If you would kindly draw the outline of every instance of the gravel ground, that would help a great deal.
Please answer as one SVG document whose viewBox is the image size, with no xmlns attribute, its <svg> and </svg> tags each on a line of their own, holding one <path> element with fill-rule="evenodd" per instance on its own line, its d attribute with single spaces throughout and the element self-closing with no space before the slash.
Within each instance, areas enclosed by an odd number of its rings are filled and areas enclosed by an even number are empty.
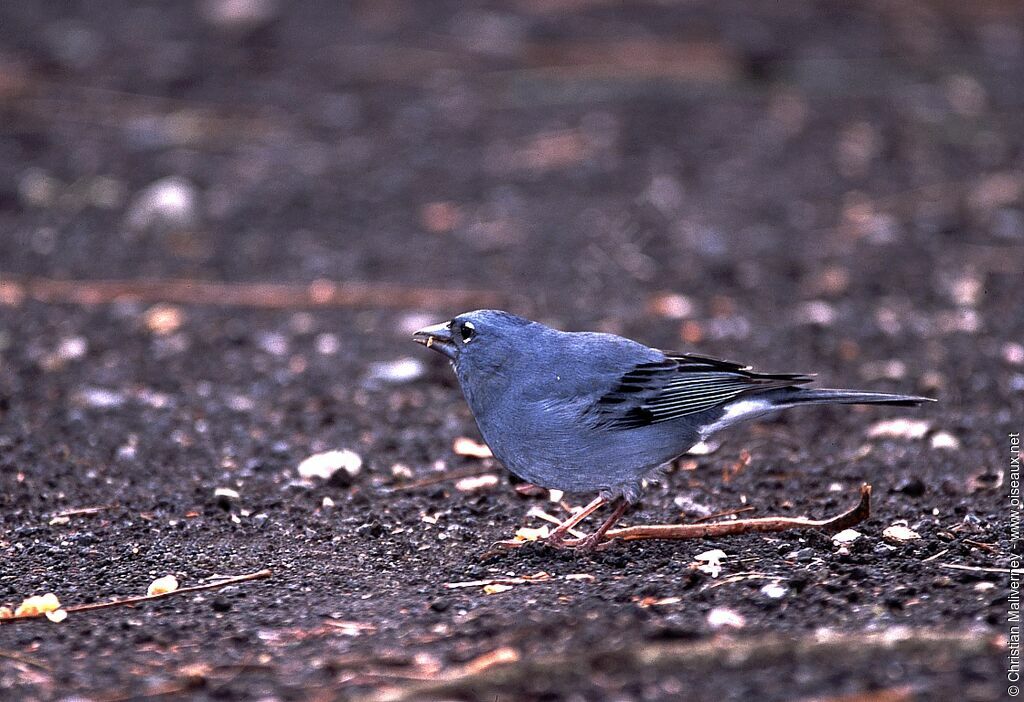
<svg viewBox="0 0 1024 702">
<path fill-rule="evenodd" d="M 1024 265 L 1024 13 L 1018 3 L 643 3 L 627 11 L 601 0 L 495 3 L 207 1 L 195 3 L 5 3 L 0 17 L 0 605 L 51 591 L 68 607 L 143 594 L 152 580 L 173 573 L 185 588 L 270 569 L 271 576 L 134 605 L 70 613 L 65 621 L 0 622 L 0 697 L 11 699 L 213 699 L 734 700 L 993 700 L 1005 697 L 1007 573 L 1015 546 L 1007 523 L 1009 434 L 1024 427 L 1024 324 L 1020 283 Z M 731 431 L 706 454 L 681 459 L 624 522 L 676 522 L 753 506 L 753 515 L 829 516 L 853 505 L 862 482 L 874 485 L 873 515 L 845 547 L 818 531 L 614 546 L 593 556 L 550 551 L 536 545 L 487 557 L 491 542 L 544 523 L 529 512 L 566 513 L 549 495 L 517 492 L 493 459 L 461 455 L 454 440 L 480 438 L 444 360 L 410 343 L 411 329 L 480 306 L 499 305 L 567 329 L 605 329 L 660 346 L 747 361 L 766 371 L 815 371 L 826 385 L 929 394 L 941 401 L 923 409 L 811 408 Z M 337 449 L 360 457 L 326 480 L 299 476 L 301 461 Z M 719 573 L 696 557 L 717 548 L 725 553 Z M 444 478 L 472 473 L 497 477 L 474 486 Z M 891 526 L 907 526 L 909 539 L 882 536 Z"/>
</svg>

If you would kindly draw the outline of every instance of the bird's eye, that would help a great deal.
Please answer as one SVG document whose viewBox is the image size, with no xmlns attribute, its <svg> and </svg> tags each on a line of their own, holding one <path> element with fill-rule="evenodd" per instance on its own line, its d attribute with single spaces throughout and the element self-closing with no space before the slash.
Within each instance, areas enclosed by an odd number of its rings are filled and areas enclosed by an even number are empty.
<svg viewBox="0 0 1024 702">
<path fill-rule="evenodd" d="M 472 323 L 467 321 L 460 326 L 459 332 L 463 343 L 469 343 L 476 335 L 475 327 Z"/>
</svg>

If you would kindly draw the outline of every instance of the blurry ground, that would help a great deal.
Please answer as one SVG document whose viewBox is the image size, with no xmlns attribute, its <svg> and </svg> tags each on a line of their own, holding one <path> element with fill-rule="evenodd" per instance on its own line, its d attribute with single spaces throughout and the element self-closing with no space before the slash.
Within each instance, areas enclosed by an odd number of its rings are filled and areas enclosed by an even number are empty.
<svg viewBox="0 0 1024 702">
<path fill-rule="evenodd" d="M 4 3 L 0 24 L 0 604 L 51 590 L 68 606 L 143 593 L 152 579 L 173 572 L 184 585 L 271 568 L 272 578 L 151 603 L 0 626 L 0 698 L 130 699 L 150 695 L 256 699 L 356 698 L 380 693 L 447 699 L 990 700 L 1004 695 L 1007 432 L 1020 431 L 1024 390 L 1020 273 L 1024 272 L 1024 19 L 1018 2 L 696 3 L 518 2 L 476 6 L 405 1 L 324 4 L 217 0 L 173 3 Z M 391 493 L 396 486 L 489 464 L 451 451 L 455 437 L 478 435 L 443 360 L 409 343 L 411 328 L 483 304 L 502 305 L 566 328 L 615 330 L 661 347 L 699 350 L 778 371 L 816 371 L 828 385 L 936 394 L 942 403 L 915 410 L 809 410 L 731 433 L 716 452 L 681 463 L 626 521 L 671 521 L 754 505 L 756 514 L 830 515 L 852 503 L 862 480 L 875 485 L 874 515 L 846 552 L 819 533 L 614 547 L 592 558 L 534 549 L 481 561 L 489 543 L 527 524 L 531 506 L 562 515 L 559 505 L 516 495 L 505 480 L 470 494 L 447 482 Z M 173 278 L 295 284 L 295 289 L 244 288 L 232 307 L 225 291 L 149 289 L 143 300 L 111 302 L 123 288 L 65 288 L 51 280 Z M 295 469 L 303 458 L 335 447 L 358 452 L 363 467 L 351 480 L 301 481 Z M 402 290 L 315 288 L 320 307 L 302 307 L 310 281 L 400 284 Z M 718 547 L 728 555 L 717 577 L 698 569 L 694 556 Z M 921 538 L 890 545 L 881 531 L 902 520 Z M 924 423 L 871 438 L 877 421 L 906 417 Z M 503 592 L 446 584 L 514 578 Z M 468 290 L 441 296 L 419 287 Z"/>
</svg>

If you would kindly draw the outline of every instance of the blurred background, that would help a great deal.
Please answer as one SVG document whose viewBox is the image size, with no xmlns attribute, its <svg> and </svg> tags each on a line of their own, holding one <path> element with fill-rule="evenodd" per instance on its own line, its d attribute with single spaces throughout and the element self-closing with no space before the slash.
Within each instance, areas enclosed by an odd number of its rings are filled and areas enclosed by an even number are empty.
<svg viewBox="0 0 1024 702">
<path fill-rule="evenodd" d="M 1020 4 L 1009 0 L 975 2 L 731 3 L 556 0 L 495 3 L 373 1 L 344 3 L 264 0 L 201 0 L 196 2 L 12 3 L 0 15 L 0 260 L 5 271 L 65 278 L 188 277 L 235 281 L 387 281 L 413 286 L 484 288 L 523 296 L 525 309 L 584 323 L 648 315 L 715 319 L 705 333 L 742 339 L 766 321 L 865 325 L 905 323 L 908 290 L 928 289 L 927 306 L 944 316 L 918 322 L 958 327 L 984 324 L 974 311 L 982 295 L 1007 314 L 1024 234 L 1021 139 L 1024 51 Z"/>
<path fill-rule="evenodd" d="M 589 604 L 567 588 L 545 616 L 566 626 L 522 635 L 523 651 L 580 652 L 608 636 L 705 638 L 704 612 L 715 603 L 737 609 L 755 631 L 803 631 L 832 616 L 846 632 L 935 623 L 984 630 L 974 641 L 988 641 L 1004 619 L 997 593 L 929 571 L 909 592 L 898 589 L 919 561 L 955 547 L 935 535 L 973 519 L 954 555 L 963 563 L 1005 568 L 1008 533 L 1001 526 L 1005 432 L 1019 431 L 1024 398 L 1024 4 L 1016 0 L 701 1 L 511 0 L 507 2 L 210 0 L 4 3 L 0 9 L 0 524 L 0 557 L 21 558 L 22 570 L 4 575 L 0 601 L 61 586 L 57 573 L 94 597 L 144 590 L 151 577 L 275 568 L 278 578 L 256 612 L 191 629 L 209 614 L 200 602 L 142 626 L 164 644 L 236 632 L 218 655 L 236 661 L 259 640 L 252 627 L 294 627 L 323 614 L 309 605 L 309 581 L 328 611 L 377 622 L 379 635 L 344 639 L 346 647 L 402 646 L 470 610 L 490 617 L 479 646 L 520 625 L 524 605 L 437 590 L 442 582 L 486 576 L 473 559 L 487 539 L 505 537 L 526 508 L 507 489 L 472 499 L 446 493 L 384 498 L 372 491 L 471 462 L 451 451 L 451 439 L 476 430 L 442 361 L 410 344 L 411 330 L 475 307 L 498 306 L 566 328 L 616 331 L 654 345 L 752 362 L 761 370 L 819 372 L 825 384 L 934 395 L 943 401 L 864 447 L 868 413 L 812 412 L 759 429 L 709 459 L 708 490 L 691 480 L 686 495 L 721 510 L 757 494 L 762 512 L 831 510 L 871 478 L 887 524 L 901 517 L 925 535 L 927 545 L 901 560 L 885 552 L 848 579 L 825 542 L 812 556 L 829 562 L 807 580 L 840 582 L 852 593 L 816 595 L 784 611 L 729 587 L 654 610 L 632 605 L 634 593 L 679 597 L 649 579 L 660 568 L 676 584 L 692 556 L 668 546 L 626 578 L 612 562 Z M 68 624 L 61 636 L 8 638 L 9 647 L 57 662 L 88 649 L 146 658 L 127 626 L 115 643 Z M 298 461 L 335 446 L 354 449 L 364 467 L 352 483 L 323 488 L 294 480 Z M 109 660 L 99 668 L 77 661 L 68 679 L 82 688 L 150 689 Z M 112 523 L 86 523 L 72 537 L 48 520 L 53 510 L 112 503 L 122 503 Z M 674 519 L 690 473 L 648 497 L 652 519 Z M 464 544 L 430 561 L 433 523 L 448 513 Z M 956 652 L 943 672 L 954 684 L 993 678 L 994 655 L 969 670 Z M 849 678 L 886 686 L 903 680 L 880 653 Z M 441 668 L 486 651 L 446 641 L 429 649 Z M 716 475 L 751 446 L 752 470 L 721 483 Z M 299 658 L 306 683 L 336 674 L 317 669 L 307 647 Z M 879 609 L 850 605 L 873 594 L 898 600 Z M 775 547 L 754 538 L 745 546 L 777 562 Z M 394 611 L 413 612 L 397 626 L 374 618 Z M 128 542 L 143 547 L 123 563 L 114 553 Z M 410 541 L 377 538 L 400 523 Z M 223 486 L 241 494 L 240 503 L 213 494 Z M 341 507 L 337 517 L 322 502 L 324 489 Z M 725 698 L 710 675 L 706 699 Z M 348 559 L 322 558 L 348 543 Z"/>
</svg>

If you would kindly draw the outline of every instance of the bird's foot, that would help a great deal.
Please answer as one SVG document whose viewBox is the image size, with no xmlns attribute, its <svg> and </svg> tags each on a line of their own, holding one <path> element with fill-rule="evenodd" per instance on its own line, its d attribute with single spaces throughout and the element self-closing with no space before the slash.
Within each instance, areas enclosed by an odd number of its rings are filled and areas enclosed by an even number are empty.
<svg viewBox="0 0 1024 702">
<path fill-rule="evenodd" d="M 605 534 L 598 534 L 596 532 L 581 538 L 565 539 L 561 540 L 556 544 L 549 544 L 545 542 L 546 545 L 561 549 L 570 550 L 581 553 L 590 553 L 608 548 L 613 543 L 609 540 L 605 540 Z"/>
</svg>

